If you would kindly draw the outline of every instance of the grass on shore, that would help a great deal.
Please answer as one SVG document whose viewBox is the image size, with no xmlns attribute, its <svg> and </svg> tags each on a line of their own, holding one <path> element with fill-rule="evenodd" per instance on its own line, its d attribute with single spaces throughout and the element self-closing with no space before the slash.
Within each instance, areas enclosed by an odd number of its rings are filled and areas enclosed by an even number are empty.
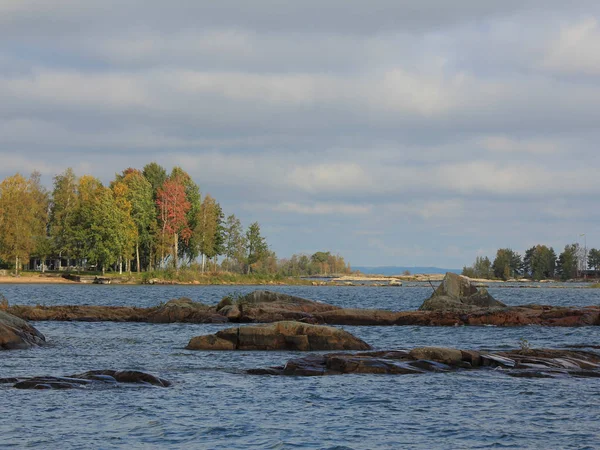
<svg viewBox="0 0 600 450">
<path fill-rule="evenodd" d="M 203 273 L 189 268 L 183 268 L 178 271 L 171 269 L 159 270 L 139 273 L 135 272 L 119 274 L 118 272 L 86 272 L 46 272 L 42 274 L 36 271 L 23 271 L 18 274 L 22 277 L 38 277 L 42 276 L 50 278 L 61 277 L 69 273 L 73 275 L 109 278 L 121 283 L 140 284 L 168 284 L 173 283 L 209 285 L 260 285 L 269 284 L 292 285 L 310 285 L 312 281 L 297 277 L 287 277 L 280 274 L 243 274 L 228 272 L 207 272 Z"/>
</svg>

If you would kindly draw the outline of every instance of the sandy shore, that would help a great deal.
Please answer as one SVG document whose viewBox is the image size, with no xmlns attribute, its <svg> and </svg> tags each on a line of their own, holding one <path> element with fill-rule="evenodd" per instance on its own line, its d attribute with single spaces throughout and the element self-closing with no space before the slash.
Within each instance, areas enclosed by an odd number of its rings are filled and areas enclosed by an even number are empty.
<svg viewBox="0 0 600 450">
<path fill-rule="evenodd" d="M 25 276 L 0 276 L 0 284 L 73 284 L 74 282 L 61 277 L 48 277 L 37 275 L 35 276 L 27 275 Z"/>
</svg>

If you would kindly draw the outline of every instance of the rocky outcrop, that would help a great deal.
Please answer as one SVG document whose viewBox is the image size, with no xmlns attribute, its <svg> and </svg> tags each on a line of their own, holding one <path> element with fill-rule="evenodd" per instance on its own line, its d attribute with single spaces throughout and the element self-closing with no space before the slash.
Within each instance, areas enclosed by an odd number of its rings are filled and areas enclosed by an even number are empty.
<svg viewBox="0 0 600 450">
<path fill-rule="evenodd" d="M 172 383 L 166 380 L 144 372 L 127 370 L 123 371 L 107 370 L 91 371 L 80 374 L 61 377 L 47 376 L 28 378 L 0 378 L 0 384 L 11 384 L 18 389 L 65 389 L 99 387 L 109 387 L 121 384 L 131 384 L 142 386 L 169 387 Z"/>
<path fill-rule="evenodd" d="M 419 310 L 428 311 L 445 311 L 468 312 L 476 310 L 495 308 L 506 308 L 505 304 L 493 298 L 485 288 L 478 289 L 467 277 L 448 272 L 439 287 L 434 291 L 433 295 L 422 304 Z"/>
<path fill-rule="evenodd" d="M 334 327 L 306 324 L 298 322 L 284 321 L 270 324 L 239 327 L 222 330 L 213 335 L 199 336 L 191 339 L 186 348 L 192 350 L 285 350 L 306 351 L 329 350 L 362 350 L 371 349 L 368 344 L 345 331 Z"/>
<path fill-rule="evenodd" d="M 248 370 L 248 374 L 261 375 L 314 376 L 349 374 L 353 373 L 367 374 L 422 374 L 432 372 L 441 372 L 493 368 L 501 368 L 505 374 L 518 377 L 546 378 L 566 376 L 581 377 L 600 377 L 600 354 L 584 351 L 544 349 L 532 349 L 497 352 L 484 352 L 433 347 L 415 348 L 411 351 L 397 350 L 355 353 L 334 353 L 322 355 L 312 355 L 288 361 L 285 366 Z"/>
<path fill-rule="evenodd" d="M 600 325 L 600 307 L 596 306 L 572 308 L 535 305 L 527 305 L 515 307 L 499 307 L 500 302 L 492 299 L 496 306 L 490 307 L 477 306 L 461 303 L 466 298 L 468 302 L 488 296 L 480 291 L 474 294 L 475 287 L 465 285 L 461 283 L 447 283 L 447 287 L 440 286 L 436 292 L 448 292 L 454 296 L 441 295 L 427 300 L 420 311 L 394 311 L 342 308 L 336 306 L 269 291 L 258 291 L 236 299 L 226 296 L 217 306 L 210 306 L 184 298 L 173 300 L 159 306 L 148 308 L 104 306 L 12 306 L 4 305 L 4 310 L 22 319 L 36 321 L 52 320 L 61 321 L 103 321 L 169 323 L 179 322 L 200 323 L 268 323 L 290 320 L 311 324 L 389 326 L 393 325 L 430 326 L 477 326 L 481 325 L 512 326 L 534 325 L 575 327 Z M 434 305 L 439 300 L 442 309 L 423 310 L 423 307 Z"/>
<path fill-rule="evenodd" d="M 0 310 L 0 350 L 15 349 L 23 349 L 45 344 L 45 337 L 36 329 L 25 321 L 20 318 Z"/>
</svg>

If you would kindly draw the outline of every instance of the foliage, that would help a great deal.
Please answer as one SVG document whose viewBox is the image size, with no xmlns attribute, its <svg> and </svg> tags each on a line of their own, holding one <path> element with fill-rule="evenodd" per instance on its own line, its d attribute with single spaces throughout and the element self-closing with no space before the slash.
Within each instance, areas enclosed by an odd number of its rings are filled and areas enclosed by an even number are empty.
<svg viewBox="0 0 600 450">
<path fill-rule="evenodd" d="M 588 269 L 595 270 L 600 270 L 600 250 L 593 248 L 589 250 L 587 259 L 588 265 Z"/>
<path fill-rule="evenodd" d="M 522 273 L 522 260 L 520 255 L 509 248 L 502 249 L 498 249 L 495 260 L 492 265 L 493 272 L 495 277 L 505 280 L 517 277 Z"/>
<path fill-rule="evenodd" d="M 25 179 L 22 175 L 18 174 L 7 178 L 0 183 L 0 256 L 7 260 L 15 262 L 15 272 L 19 271 L 20 265 L 28 261 L 29 257 L 35 249 L 40 237 L 46 234 L 48 204 L 46 195 L 39 183 L 39 174 L 34 173 L 29 179 Z"/>
<path fill-rule="evenodd" d="M 553 248 L 549 248 L 544 245 L 537 245 L 527 250 L 523 262 L 523 269 L 524 275 L 530 277 L 535 280 L 547 279 L 552 278 L 555 276 L 557 258 Z"/>
<path fill-rule="evenodd" d="M 492 264 L 488 257 L 484 257 L 478 256 L 475 261 L 471 267 L 463 267 L 462 275 L 467 276 L 471 278 L 478 278 L 489 279 L 493 277 L 494 273 L 492 269 Z"/>
<path fill-rule="evenodd" d="M 559 255 L 557 267 L 557 272 L 561 279 L 565 281 L 571 279 L 575 278 L 577 276 L 579 253 L 579 244 L 575 243 L 566 246 L 563 252 Z"/>
</svg>

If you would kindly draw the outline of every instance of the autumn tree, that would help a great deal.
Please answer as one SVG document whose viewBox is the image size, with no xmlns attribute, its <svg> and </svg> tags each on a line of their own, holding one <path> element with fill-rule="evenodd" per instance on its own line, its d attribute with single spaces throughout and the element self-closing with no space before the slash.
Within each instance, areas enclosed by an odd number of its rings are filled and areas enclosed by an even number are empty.
<svg viewBox="0 0 600 450">
<path fill-rule="evenodd" d="M 190 207 L 186 215 L 187 222 L 189 227 L 192 232 L 191 236 L 187 239 L 180 238 L 179 247 L 179 256 L 186 257 L 189 263 L 197 257 L 199 246 L 198 237 L 194 231 L 198 225 L 198 219 L 201 206 L 201 196 L 199 187 L 192 179 L 189 174 L 180 167 L 176 166 L 171 172 L 170 179 L 177 181 L 184 186 L 186 199 L 189 203 Z"/>
<path fill-rule="evenodd" d="M 159 221 L 163 246 L 168 242 L 172 243 L 170 254 L 173 256 L 174 269 L 178 270 L 178 244 L 180 238 L 187 242 L 191 236 L 191 231 L 187 219 L 187 214 L 190 208 L 190 203 L 186 200 L 185 188 L 183 184 L 176 179 L 168 179 L 164 182 L 162 187 L 158 189 L 156 202 L 159 210 Z M 164 249 L 163 251 L 162 260 L 164 260 Z"/>
<path fill-rule="evenodd" d="M 15 264 L 15 270 L 16 274 L 24 261 L 28 261 L 29 257 L 34 250 L 38 239 L 46 234 L 47 203 L 43 198 L 43 194 L 39 191 L 39 176 L 34 174 L 28 180 L 18 173 L 5 179 L 0 184 L 0 256 L 7 260 L 13 260 Z"/>
</svg>

